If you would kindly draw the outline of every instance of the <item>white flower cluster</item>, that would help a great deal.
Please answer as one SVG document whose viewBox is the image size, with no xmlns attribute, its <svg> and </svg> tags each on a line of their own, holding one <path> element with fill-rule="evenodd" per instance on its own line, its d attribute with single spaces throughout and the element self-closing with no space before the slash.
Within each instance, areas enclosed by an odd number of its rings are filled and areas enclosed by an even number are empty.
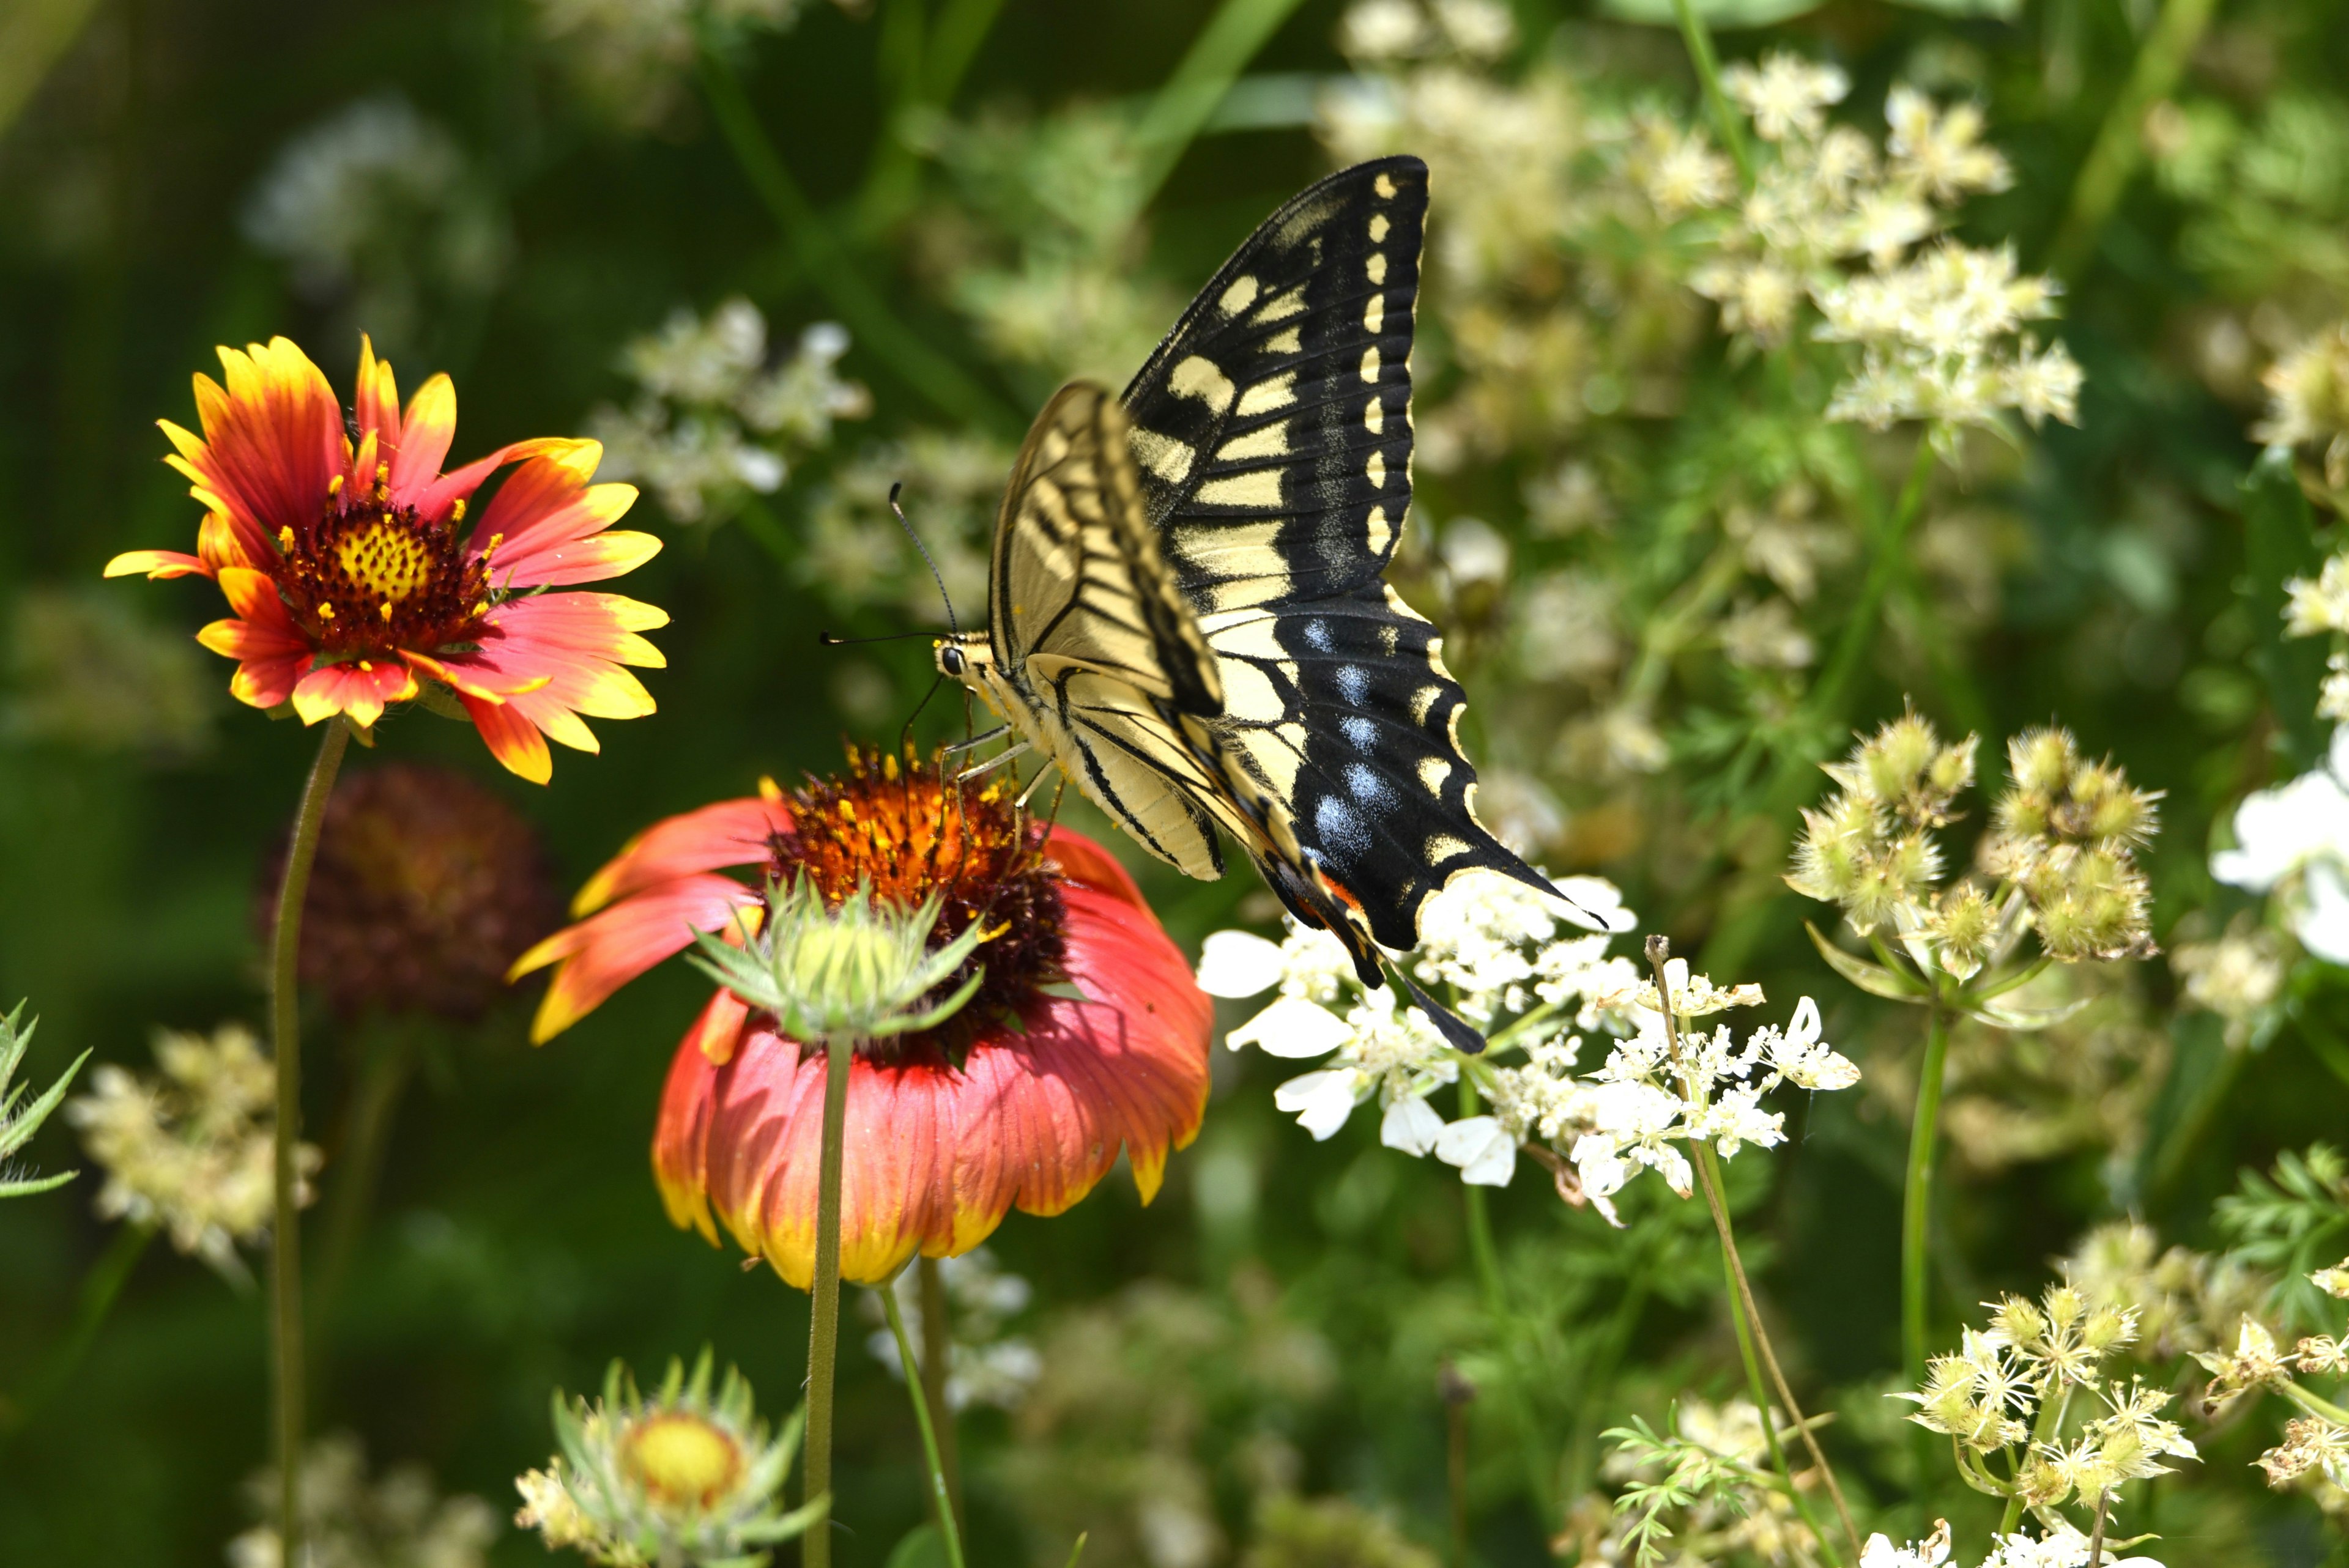
<svg viewBox="0 0 2349 1568">
<path fill-rule="evenodd" d="M 938 1269 L 950 1313 L 950 1343 L 945 1399 L 953 1411 L 981 1404 L 1010 1410 L 1020 1402 L 1044 1370 L 1041 1357 L 1030 1340 L 1003 1332 L 1008 1322 L 1026 1309 L 1033 1295 L 1028 1280 L 1001 1269 L 988 1249 L 981 1247 L 962 1255 L 940 1260 Z M 885 1289 L 895 1291 L 909 1337 L 920 1351 L 923 1331 L 923 1310 L 916 1270 L 907 1267 Z M 902 1382 L 905 1375 L 894 1333 L 883 1326 L 867 1336 L 868 1352 Z M 864 1305 L 869 1320 L 884 1321 L 877 1293 L 867 1293 Z"/>
<path fill-rule="evenodd" d="M 680 310 L 656 334 L 638 338 L 625 350 L 621 366 L 643 391 L 628 410 L 600 407 L 588 417 L 588 431 L 605 447 L 598 478 L 640 481 L 675 521 L 722 521 L 749 492 L 773 493 L 789 473 L 784 449 L 805 452 L 830 441 L 835 420 L 863 418 L 870 412 L 871 397 L 863 385 L 839 378 L 836 366 L 850 346 L 847 333 L 834 323 L 818 323 L 805 329 L 794 352 L 768 368 L 768 325 L 756 305 L 740 297 L 725 302 L 705 320 Z"/>
<path fill-rule="evenodd" d="M 391 1467 L 378 1478 L 369 1478 L 363 1445 L 347 1432 L 326 1435 L 310 1445 L 302 1466 L 303 1562 L 309 1568 L 368 1568 L 397 1563 L 406 1568 L 482 1568 L 503 1526 L 496 1511 L 478 1495 L 440 1495 L 429 1470 L 414 1462 Z M 274 1521 L 280 1497 L 274 1467 L 250 1477 L 244 1487 L 250 1508 L 265 1521 L 231 1540 L 225 1553 L 230 1568 L 285 1568 L 282 1539 Z"/>
<path fill-rule="evenodd" d="M 1981 1561 L 1980 1568 L 2086 1568 L 2093 1546 L 2089 1538 L 2066 1526 L 2037 1539 L 2022 1532 L 1993 1536 L 1993 1550 Z M 1951 1548 L 1951 1529 L 1944 1520 L 1926 1541 L 1896 1547 L 1882 1532 L 1870 1536 L 1859 1558 L 1859 1568 L 1940 1568 L 1949 1562 Z M 2104 1568 L 2163 1568 L 2156 1560 L 2142 1556 L 2117 1557 L 2103 1556 Z"/>
<path fill-rule="evenodd" d="M 511 235 L 494 191 L 449 129 L 423 117 L 402 97 L 384 94 L 350 104 L 290 139 L 255 187 L 242 215 L 241 228 L 250 243 L 288 263 L 297 289 L 316 301 L 346 298 L 378 346 L 397 350 L 413 342 L 431 296 L 480 297 L 503 277 L 512 251 Z"/>
<path fill-rule="evenodd" d="M 756 32 L 784 32 L 796 21 L 802 0 L 536 0 L 536 19 L 541 34 L 563 46 L 579 86 L 620 122 L 639 127 L 658 122 L 674 108 L 702 39 L 731 41 Z"/>
<path fill-rule="evenodd" d="M 1516 25 L 1508 6 L 1492 0 L 1360 0 L 1344 14 L 1338 34 L 1339 47 L 1349 58 L 1367 64 L 1385 64 L 1453 54 L 1486 61 L 1503 56 L 1516 40 Z"/>
<path fill-rule="evenodd" d="M 2328 559 L 2316 579 L 2293 579 L 2287 583 L 2286 635 L 2299 636 L 2349 633 L 2349 554 L 2337 554 Z M 2349 655 L 2337 647 L 2328 659 L 2329 672 L 2320 692 L 2318 715 L 2338 721 L 2349 720 Z"/>
<path fill-rule="evenodd" d="M 250 1031 L 233 1023 L 217 1028 L 211 1037 L 164 1030 L 154 1043 L 161 1078 L 143 1078 L 110 1062 L 93 1069 L 90 1092 L 68 1102 L 65 1113 L 109 1178 L 96 1201 L 101 1214 L 165 1226 L 175 1247 L 233 1276 L 243 1274 L 234 1243 L 258 1239 L 272 1222 L 275 1070 Z M 297 1167 L 305 1178 L 320 1165 L 319 1150 L 305 1143 L 297 1148 Z"/>
<path fill-rule="evenodd" d="M 1767 1147 L 1783 1140 L 1782 1117 L 1759 1109 L 1760 1097 L 1783 1082 L 1810 1088 L 1839 1088 L 1857 1080 L 1857 1068 L 1820 1041 L 1817 1008 L 1806 997 L 1786 1031 L 1766 1026 L 1738 1045 L 1728 1029 L 1686 1036 L 1673 1053 L 1656 992 L 1627 957 L 1608 955 L 1609 939 L 1635 923 L 1616 889 L 1596 877 L 1568 878 L 1555 884 L 1601 931 L 1562 934 L 1557 912 L 1535 891 L 1495 874 L 1458 878 L 1426 906 L 1411 973 L 1491 1037 L 1487 1053 L 1472 1058 L 1450 1048 L 1428 1020 L 1384 987 L 1365 991 L 1342 947 L 1330 934 L 1294 926 L 1280 944 L 1243 932 L 1216 932 L 1205 944 L 1198 983 L 1210 995 L 1246 998 L 1278 986 L 1279 997 L 1226 1037 L 1232 1049 L 1253 1044 L 1274 1057 L 1329 1059 L 1278 1088 L 1275 1100 L 1319 1140 L 1331 1137 L 1366 1101 L 1381 1105 L 1381 1140 L 1388 1147 L 1452 1163 L 1472 1185 L 1506 1186 L 1526 1144 L 1560 1176 L 1570 1161 L 1579 1184 L 1573 1193 L 1615 1219 L 1611 1198 L 1641 1168 L 1657 1170 L 1684 1197 L 1692 1190 L 1692 1170 L 1676 1142 L 1705 1140 L 1728 1157 L 1748 1143 Z M 1672 1011 L 1682 1020 L 1763 1000 L 1759 987 L 1717 988 L 1677 961 L 1667 967 Z M 1492 1109 L 1446 1122 L 1428 1097 L 1465 1073 Z M 1586 1031 L 1602 1029 L 1614 1044 L 1597 1072 L 1576 1076 Z"/>
<path fill-rule="evenodd" d="M 1941 108 L 1916 88 L 1895 87 L 1885 106 L 1890 133 L 1881 150 L 1854 128 L 1828 125 L 1826 111 L 1847 95 L 1850 82 L 1841 70 L 1781 53 L 1723 71 L 1723 86 L 1767 147 L 1715 257 L 1696 268 L 1692 286 L 1720 305 L 1724 327 L 1766 344 L 1787 339 L 1806 300 L 1821 315 L 1816 338 L 1857 346 L 1860 364 L 1832 397 L 1827 417 L 1882 428 L 1900 420 L 1925 420 L 1940 433 L 1992 422 L 2011 408 L 2034 427 L 2050 418 L 2075 422 L 2081 370 L 2059 343 L 2042 348 L 2021 328 L 2051 315 L 2057 286 L 2047 277 L 2019 275 L 2012 252 L 1979 250 L 1947 241 L 1915 249 L 1943 229 L 1954 205 L 1973 192 L 2002 190 L 2013 181 L 2006 161 L 1982 141 L 1982 115 L 1969 104 Z M 1674 137 L 1651 129 L 1642 171 L 1650 197 L 1665 218 L 1728 206 L 1737 194 L 1724 165 L 1696 136 Z"/>
<path fill-rule="evenodd" d="M 2278 787 L 2253 792 L 2237 809 L 2232 823 L 2236 847 L 2212 855 L 2211 872 L 2219 881 L 2259 893 L 2282 891 L 2284 918 L 2301 944 L 2310 954 L 2334 964 L 2349 965 L 2349 723 L 2335 729 L 2327 764 Z"/>
<path fill-rule="evenodd" d="M 1783 1083 L 1811 1090 L 1846 1088 L 1859 1080 L 1857 1067 L 1823 1042 L 1816 1004 L 1805 996 L 1785 1030 L 1764 1025 L 1739 1045 L 1725 1024 L 1708 1034 L 1687 1027 L 1692 1018 L 1764 1001 L 1758 985 L 1720 989 L 1676 959 L 1666 965 L 1671 1007 L 1680 1026 L 1670 1032 L 1654 985 L 1642 982 L 1592 998 L 1603 1016 L 1630 1020 L 1630 1037 L 1616 1041 L 1599 1069 L 1578 1079 L 1571 1072 L 1583 1042 L 1576 1036 L 1530 1046 L 1526 1066 L 1497 1068 L 1490 1092 L 1500 1124 L 1520 1140 L 1538 1140 L 1565 1153 L 1575 1167 L 1581 1194 L 1612 1222 L 1617 1219 L 1611 1200 L 1641 1170 L 1653 1170 L 1683 1199 L 1693 1191 L 1694 1171 L 1681 1144 L 1710 1143 L 1723 1159 L 1750 1144 L 1767 1149 L 1784 1141 L 1783 1114 L 1761 1109 L 1761 1098 Z"/>
</svg>

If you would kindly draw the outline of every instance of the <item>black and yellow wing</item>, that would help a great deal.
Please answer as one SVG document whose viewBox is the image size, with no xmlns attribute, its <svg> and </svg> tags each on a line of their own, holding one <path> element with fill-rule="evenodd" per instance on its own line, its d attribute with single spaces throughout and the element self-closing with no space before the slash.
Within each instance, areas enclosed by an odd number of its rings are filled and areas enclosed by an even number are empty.
<svg viewBox="0 0 2349 1568">
<path fill-rule="evenodd" d="M 1227 815 L 1208 724 L 1223 711 L 1220 671 L 1146 521 L 1124 414 L 1106 389 L 1080 381 L 1062 388 L 1040 413 L 1021 449 L 999 516 L 990 573 L 989 650 L 995 670 L 1032 722 L 1026 726 L 1093 799 L 1151 852 L 1193 876 L 1213 878 L 1223 872 L 1215 823 Z"/>
<path fill-rule="evenodd" d="M 1554 887 L 1498 842 L 1475 818 L 1475 774 L 1458 740 L 1465 694 L 1444 665 L 1440 636 L 1383 583 L 1411 500 L 1411 351 L 1428 190 L 1425 164 L 1400 156 L 1349 168 L 1306 191 L 1266 221 L 1204 289 L 1124 393 L 1143 505 L 1174 583 L 1193 609 L 1222 683 L 1222 711 L 1209 723 L 1229 799 L 1256 828 L 1242 837 L 1278 897 L 1301 919 L 1334 929 L 1352 952 L 1366 983 L 1377 983 L 1376 944 L 1401 951 L 1416 946 L 1424 901 L 1464 870 L 1496 870 L 1555 896 Z"/>
</svg>

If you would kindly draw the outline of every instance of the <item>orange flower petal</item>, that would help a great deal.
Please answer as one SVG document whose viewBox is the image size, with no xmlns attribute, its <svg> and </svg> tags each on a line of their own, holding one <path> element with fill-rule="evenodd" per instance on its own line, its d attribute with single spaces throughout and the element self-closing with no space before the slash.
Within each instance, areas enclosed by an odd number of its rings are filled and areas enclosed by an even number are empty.
<svg viewBox="0 0 2349 1568">
<path fill-rule="evenodd" d="M 196 634 L 201 646 L 226 657 L 244 661 L 308 656 L 312 651 L 308 642 L 280 628 L 239 618 L 227 618 L 209 624 Z"/>
<path fill-rule="evenodd" d="M 142 573 L 150 579 L 167 579 L 193 574 L 213 576 L 215 569 L 199 557 L 171 551 L 147 550 L 123 552 L 113 557 L 104 569 L 103 575 L 108 578 Z"/>
<path fill-rule="evenodd" d="M 792 830 L 792 818 L 789 807 L 779 799 L 755 797 L 725 801 L 661 821 L 634 838 L 583 887 L 571 906 L 574 916 L 585 916 L 612 901 L 677 878 L 733 866 L 761 864 L 769 858 L 771 837 Z"/>
<path fill-rule="evenodd" d="M 402 662 L 388 660 L 358 660 L 314 668 L 295 685 L 291 697 L 295 710 L 306 727 L 340 713 L 363 728 L 376 724 L 388 704 L 414 697 L 417 688 L 413 675 Z"/>
<path fill-rule="evenodd" d="M 560 965 L 533 1024 L 533 1042 L 543 1043 L 585 1016 L 621 986 L 689 944 L 695 933 L 719 930 L 735 917 L 735 911 L 756 901 L 758 894 L 730 878 L 708 873 L 680 879 L 608 908 L 543 941 L 523 955 L 509 973 L 510 980 L 553 963 Z"/>
<path fill-rule="evenodd" d="M 265 710 L 274 708 L 290 700 L 295 688 L 314 661 L 306 649 L 299 654 L 243 660 L 231 680 L 231 695 L 247 705 Z"/>
<path fill-rule="evenodd" d="M 495 758 L 509 770 L 532 782 L 545 784 L 552 777 L 551 755 L 537 727 L 501 701 L 486 701 L 465 693 L 460 688 L 460 699 Z"/>
<path fill-rule="evenodd" d="M 248 554 L 260 558 L 282 527 L 305 523 L 314 515 L 332 475 L 342 470 L 346 453 L 340 407 L 323 374 L 292 341 L 280 337 L 241 352 L 225 346 L 219 350 L 227 382 L 225 389 L 202 376 L 196 378 L 197 401 L 205 438 L 201 456 L 187 459 L 203 482 L 253 533 L 243 540 Z"/>
<path fill-rule="evenodd" d="M 843 1177 L 843 1279 L 874 1284 L 885 1280 L 916 1253 L 951 1256 L 979 1243 L 1012 1207 L 1044 1215 L 1062 1212 L 1096 1186 L 1123 1148 L 1145 1202 L 1159 1189 L 1168 1151 L 1195 1137 L 1206 1099 L 1211 1005 L 1192 982 L 1186 964 L 1147 911 L 1096 888 L 1067 886 L 1070 970 L 1086 1000 L 1041 997 L 1026 1014 L 1027 1034 L 982 1036 L 957 1073 L 935 1057 L 852 1061 Z M 812 1277 L 823 1059 L 762 1027 L 742 1033 L 725 1066 L 709 1060 L 698 1025 L 674 1058 L 653 1149 L 656 1171 L 671 1219 L 709 1233 L 713 1216 L 748 1250 L 762 1253 L 785 1279 L 804 1288 Z"/>
<path fill-rule="evenodd" d="M 453 440 L 456 428 L 457 403 L 452 380 L 445 373 L 434 375 L 422 385 L 409 403 L 393 451 L 390 486 L 394 497 L 401 499 L 424 491 L 435 482 Z"/>
</svg>

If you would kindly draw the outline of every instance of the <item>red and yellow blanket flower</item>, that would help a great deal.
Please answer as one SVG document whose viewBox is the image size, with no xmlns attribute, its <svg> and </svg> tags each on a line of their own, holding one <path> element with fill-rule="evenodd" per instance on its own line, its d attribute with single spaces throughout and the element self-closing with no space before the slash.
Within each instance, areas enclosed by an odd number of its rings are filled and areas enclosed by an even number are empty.
<svg viewBox="0 0 2349 1568">
<path fill-rule="evenodd" d="M 455 435 L 456 395 L 447 375 L 432 376 L 401 411 L 392 368 L 363 340 L 349 424 L 325 376 L 295 343 L 282 337 L 242 350 L 220 348 L 226 387 L 200 373 L 193 378 L 202 437 L 162 420 L 175 452 L 165 459 L 191 481 L 191 494 L 206 507 L 196 553 L 146 550 L 115 556 L 105 574 L 213 578 L 234 613 L 198 634 L 203 645 L 238 662 L 232 693 L 262 709 L 289 704 L 306 725 L 340 716 L 364 729 L 393 705 L 445 687 L 506 768 L 538 783 L 552 776 L 547 738 L 585 751 L 598 748 L 582 716 L 625 719 L 652 713 L 654 700 L 625 665 L 661 667 L 663 656 L 638 634 L 667 624 L 662 611 L 614 593 L 548 592 L 627 573 L 659 551 L 653 535 L 608 530 L 636 498 L 633 486 L 591 483 L 602 449 L 593 439 L 542 438 L 514 442 L 450 472 L 440 470 Z M 517 465 L 468 526 L 475 491 L 509 463 Z"/>
<path fill-rule="evenodd" d="M 703 932 L 755 932 L 771 890 L 810 883 L 836 903 L 867 886 L 876 902 L 907 909 L 938 899 L 933 952 L 978 923 L 987 933 L 967 966 L 937 987 L 942 997 L 983 969 L 977 995 L 936 1029 L 862 1045 L 853 1057 L 846 1101 L 841 1278 L 868 1284 L 887 1280 L 915 1254 L 954 1256 L 980 1243 L 1011 1210 L 1056 1215 L 1087 1195 L 1124 1150 L 1144 1202 L 1155 1196 L 1169 1152 L 1195 1136 L 1207 1096 L 1211 1005 L 1129 876 L 1100 845 L 1066 829 L 1040 827 L 1016 810 L 1002 785 L 962 785 L 924 764 L 851 752 L 847 774 L 785 795 L 774 787 L 662 821 L 632 841 L 581 891 L 573 911 L 585 918 L 523 956 L 513 974 L 557 965 L 533 1030 L 548 1039 Z M 653 1145 L 654 1170 L 671 1219 L 717 1243 L 719 1224 L 796 1286 L 808 1287 L 814 1266 L 824 1055 L 779 1033 L 774 1020 L 720 988 L 688 1031 L 670 1067 Z M 755 867 L 756 887 L 722 872 Z"/>
</svg>

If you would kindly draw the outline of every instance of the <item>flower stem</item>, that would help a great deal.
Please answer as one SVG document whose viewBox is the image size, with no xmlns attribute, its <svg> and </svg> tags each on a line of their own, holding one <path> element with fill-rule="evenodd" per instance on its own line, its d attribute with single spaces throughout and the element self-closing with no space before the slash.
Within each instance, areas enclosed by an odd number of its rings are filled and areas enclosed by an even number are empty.
<svg viewBox="0 0 2349 1568">
<path fill-rule="evenodd" d="M 1792 1392 L 1762 1320 L 1734 1238 L 1712 1150 L 1692 1139 L 1698 1157 L 1693 1164 L 1721 1243 L 1734 1301 L 1787 1417 L 1803 1439 L 1813 1464 L 1822 1477 L 1856 1558 L 1863 1548 L 1837 1478 Z M 1678 1026 L 1665 965 L 1671 944 L 1658 934 L 1648 938 L 1646 947 L 1665 1024 L 1670 1053 L 1676 1061 L 1682 1057 Z M 1814 1528 L 1814 1534 L 1832 1563 L 1838 1563 L 1823 1532 Z M 1766 1429 L 1770 1424 L 1766 1407 L 1758 1412 Z M 1798 1491 L 1794 1495 L 1799 1508 L 1802 1501 Z"/>
<path fill-rule="evenodd" d="M 1519 1336 L 1500 1270 L 1489 1214 L 1487 1191 L 1484 1187 L 1463 1181 L 1463 1197 L 1471 1253 L 1493 1332 L 1499 1344 L 1506 1373 L 1502 1394 L 1518 1432 L 1530 1502 L 1545 1531 L 1553 1527 L 1552 1479 L 1534 1416 L 1518 1377 Z M 1481 1105 L 1473 1074 L 1464 1073 L 1457 1085 L 1459 1113 L 1463 1119 L 1480 1114 Z"/>
<path fill-rule="evenodd" d="M 1722 1255 L 1732 1319 L 1754 1408 L 1760 1420 L 1773 1468 L 1786 1485 L 1788 1494 L 1814 1536 L 1832 1558 L 1832 1549 L 1827 1546 L 1826 1534 L 1811 1513 L 1808 1501 L 1795 1485 L 1772 1412 L 1773 1404 L 1755 1347 L 1754 1330 L 1738 1291 L 1728 1249 Z M 1719 1174 L 1713 1151 L 1701 1144 L 1693 1144 L 1692 1151 L 1707 1171 L 1712 1184 L 1718 1185 Z"/>
<path fill-rule="evenodd" d="M 2087 1568 L 2099 1568 L 2104 1560 L 2104 1546 L 2111 1494 L 2109 1490 L 2098 1492 L 2094 1525 L 2085 1563 Z"/>
<path fill-rule="evenodd" d="M 796 253 L 801 264 L 862 343 L 906 384 L 947 414 L 964 422 L 994 428 L 1017 428 L 1018 418 L 1006 404 L 900 319 L 844 250 L 834 232 L 792 176 L 760 121 L 736 74 L 716 52 L 704 49 L 700 64 L 704 95 L 739 166 Z"/>
<path fill-rule="evenodd" d="M 365 1056 L 358 1078 L 352 1089 L 344 1133 L 329 1192 L 324 1241 L 316 1277 L 317 1311 L 330 1320 L 360 1234 L 365 1230 L 379 1181 L 388 1137 L 415 1059 L 415 1044 L 404 1023 L 387 1022 Z"/>
<path fill-rule="evenodd" d="M 75 1315 L 63 1339 L 24 1396 L 0 1414 L 0 1435 L 20 1429 L 66 1385 L 87 1355 L 136 1265 L 156 1233 L 152 1222 L 129 1222 L 119 1227 L 109 1246 L 85 1277 Z"/>
<path fill-rule="evenodd" d="M 275 1072 L 274 1198 L 271 1262 L 272 1333 L 275 1400 L 275 1449 L 279 1472 L 278 1522 L 283 1561 L 302 1563 L 301 1461 L 305 1412 L 297 1169 L 300 1126 L 299 944 L 306 892 L 327 802 L 351 733 L 340 717 L 328 720 L 302 795 L 284 870 L 274 918 L 271 975 L 272 1042 Z"/>
<path fill-rule="evenodd" d="M 906 1383 L 922 1439 L 930 1480 L 931 1497 L 950 1568 L 964 1568 L 961 1541 L 932 1413 L 932 1403 L 926 1386 L 929 1381 L 926 1363 L 916 1363 L 893 1283 L 882 1286 L 878 1293 L 903 1365 L 907 1372 Z M 925 1340 L 930 1337 L 926 1327 L 926 1302 Z"/>
<path fill-rule="evenodd" d="M 1932 1005 L 1913 1119 L 1904 1183 L 1901 1264 L 1902 1326 L 1905 1375 L 1910 1387 L 1922 1387 L 1927 1354 L 1927 1319 L 1928 1237 L 1930 1184 L 1951 1028 L 1947 1010 L 1938 1003 Z"/>
<path fill-rule="evenodd" d="M 952 1355 L 950 1307 L 937 1259 L 922 1254 L 916 1264 L 921 1309 L 923 1344 L 920 1371 L 925 1397 L 936 1418 L 939 1462 L 945 1480 L 947 1509 L 959 1528 L 963 1509 L 956 1423 L 947 1389 Z"/>
<path fill-rule="evenodd" d="M 829 1494 L 831 1488 L 834 1370 L 837 1357 L 843 1167 L 846 1094 L 853 1042 L 843 1036 L 825 1041 L 826 1068 L 807 1384 L 807 1444 L 804 1465 L 805 1496 L 811 1500 Z M 831 1521 L 828 1513 L 802 1540 L 802 1563 L 809 1568 L 830 1568 Z"/>
<path fill-rule="evenodd" d="M 1718 61 L 1707 26 L 1691 0 L 1674 0 L 1674 12 L 1683 41 L 1698 76 L 1709 114 L 1739 173 L 1741 184 L 1749 191 L 1754 183 L 1754 169 L 1743 128 L 1722 89 Z"/>
<path fill-rule="evenodd" d="M 2166 0 L 2159 15 L 2137 54 L 2127 81 L 2108 108 L 2090 152 L 2075 181 L 2064 217 L 2053 248 L 2050 271 L 2071 281 L 2091 258 L 2097 240 L 2143 154 L 2145 113 L 2170 92 L 2210 19 L 2216 0 Z"/>
<path fill-rule="evenodd" d="M 2071 1395 L 2071 1386 L 2064 1382 L 2056 1389 L 2044 1393 L 2025 1456 L 2052 1440 L 2061 1429 Z M 2024 1504 L 2021 1488 L 2016 1486 L 2011 1490 L 1997 1533 L 2001 1535 L 2011 1534 L 2019 1525 Z M 2013 1468 L 2019 1477 L 2022 1460 L 2017 1459 Z"/>
</svg>

